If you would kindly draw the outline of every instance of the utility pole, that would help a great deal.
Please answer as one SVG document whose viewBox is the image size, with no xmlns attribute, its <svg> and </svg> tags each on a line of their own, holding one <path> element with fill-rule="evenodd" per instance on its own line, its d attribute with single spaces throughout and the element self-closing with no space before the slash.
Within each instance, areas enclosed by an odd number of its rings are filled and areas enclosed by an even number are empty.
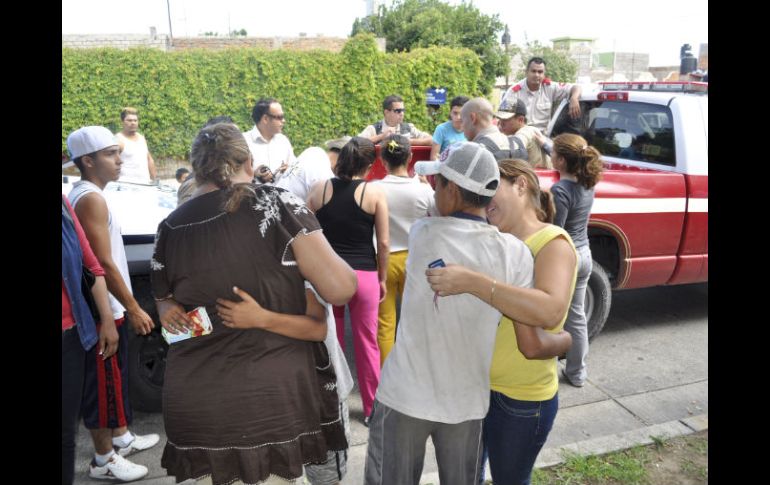
<svg viewBox="0 0 770 485">
<path fill-rule="evenodd" d="M 509 54 L 510 36 L 508 24 L 505 25 L 505 30 L 502 36 L 501 41 L 504 46 L 505 50 L 506 60 L 508 64 L 509 68 L 506 72 L 509 72 L 510 68 L 511 60 Z M 509 73 L 507 73 L 505 77 L 505 82 L 506 90 L 509 86 Z"/>
<path fill-rule="evenodd" d="M 168 19 L 169 23 L 169 42 L 172 47 L 173 45 L 173 39 L 172 26 L 170 10 L 170 0 L 166 0 L 167 2 Z"/>
</svg>

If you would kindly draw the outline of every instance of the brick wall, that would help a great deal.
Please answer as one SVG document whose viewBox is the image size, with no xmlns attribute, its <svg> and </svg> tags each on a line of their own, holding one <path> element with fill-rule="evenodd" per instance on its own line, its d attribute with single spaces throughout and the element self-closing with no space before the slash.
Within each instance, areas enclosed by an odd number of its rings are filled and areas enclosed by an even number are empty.
<svg viewBox="0 0 770 485">
<path fill-rule="evenodd" d="M 111 47 L 121 49 L 125 49 L 137 47 L 143 47 L 156 48 L 164 51 L 168 50 L 166 35 L 152 36 L 140 34 L 103 34 L 81 35 L 66 35 L 62 34 L 62 47 L 73 48 L 84 48 Z"/>
<path fill-rule="evenodd" d="M 93 35 L 62 35 L 62 47 L 78 48 L 112 47 L 120 49 L 126 49 L 134 47 L 146 47 L 157 48 L 165 51 L 194 49 L 198 48 L 216 50 L 236 47 L 257 47 L 269 50 L 284 49 L 302 51 L 317 49 L 334 52 L 340 52 L 348 38 L 324 37 L 237 37 L 233 38 L 225 37 L 175 37 L 171 46 L 167 35 L 120 34 L 95 34 Z M 385 53 L 385 38 L 376 39 L 379 50 Z"/>
</svg>

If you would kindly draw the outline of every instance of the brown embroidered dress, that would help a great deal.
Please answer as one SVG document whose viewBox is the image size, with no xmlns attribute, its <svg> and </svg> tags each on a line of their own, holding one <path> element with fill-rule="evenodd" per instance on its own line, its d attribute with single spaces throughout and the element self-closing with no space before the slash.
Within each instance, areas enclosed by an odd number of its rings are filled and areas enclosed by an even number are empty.
<svg viewBox="0 0 770 485">
<path fill-rule="evenodd" d="M 264 308 L 288 314 L 305 314 L 306 304 L 303 279 L 297 267 L 290 244 L 296 236 L 321 229 L 315 217 L 296 196 L 281 189 L 263 185 L 256 187 L 256 199 L 247 196 L 235 212 L 227 214 L 223 208 L 230 193 L 220 189 L 187 201 L 158 226 L 151 275 L 153 295 L 158 299 L 171 296 L 188 310 L 204 305 L 213 322 L 213 333 L 176 343 L 169 347 L 163 392 L 163 414 L 168 440 L 160 463 L 178 481 L 211 475 L 214 485 L 227 484 L 239 479 L 248 484 L 257 483 L 275 475 L 288 479 L 301 477 L 303 464 L 325 461 L 327 449 L 340 450 L 347 447 L 338 411 L 334 374 L 323 343 L 306 342 L 258 329 L 235 330 L 223 325 L 216 312 L 216 298 L 238 299 L 231 291 L 234 285 L 251 294 Z"/>
</svg>

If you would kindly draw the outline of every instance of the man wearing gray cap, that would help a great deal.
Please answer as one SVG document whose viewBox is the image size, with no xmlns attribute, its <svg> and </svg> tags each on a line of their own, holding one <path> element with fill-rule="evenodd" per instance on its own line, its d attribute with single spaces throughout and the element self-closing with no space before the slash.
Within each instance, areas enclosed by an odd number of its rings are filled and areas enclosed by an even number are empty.
<svg viewBox="0 0 770 485">
<path fill-rule="evenodd" d="M 488 409 L 490 392 L 489 371 L 500 313 L 487 303 L 493 300 L 497 281 L 525 287 L 532 287 L 533 259 L 527 247 L 515 237 L 500 232 L 485 221 L 485 209 L 496 192 L 499 181 L 498 165 L 491 153 L 478 143 L 466 142 L 450 146 L 437 162 L 416 162 L 415 171 L 422 175 L 436 175 L 435 201 L 441 217 L 424 218 L 413 224 L 409 236 L 409 253 L 397 340 L 383 367 L 371 418 L 365 473 L 365 484 L 418 484 L 422 471 L 426 441 L 429 435 L 435 447 L 441 485 L 477 484 L 481 454 L 481 426 Z M 442 297 L 432 292 L 425 275 L 428 267 L 459 264 L 488 272 L 493 279 L 487 294 L 475 296 L 467 294 Z"/>
<path fill-rule="evenodd" d="M 128 398 L 128 335 L 124 321 L 126 312 L 136 334 L 150 334 L 154 325 L 152 320 L 132 296 L 126 255 L 119 224 L 110 209 L 102 192 L 107 183 L 119 179 L 122 162 L 119 154 L 120 148 L 116 138 L 107 128 L 100 126 L 86 126 L 71 133 L 66 140 L 71 158 L 82 174 L 81 180 L 75 183 L 68 197 L 95 255 L 104 269 L 111 308 L 119 336 L 118 352 L 106 359 L 96 353 L 96 346 L 88 352 L 85 373 L 82 404 L 83 423 L 90 431 L 95 450 L 89 469 L 89 477 L 99 479 L 128 481 L 139 479 L 148 473 L 147 467 L 133 463 L 122 457 L 154 446 L 159 440 L 159 434 L 136 435 L 127 430 L 133 417 Z"/>
<path fill-rule="evenodd" d="M 553 169 L 550 158 L 537 142 L 537 137 L 540 133 L 538 129 L 533 126 L 527 125 L 527 111 L 526 104 L 520 99 L 507 100 L 506 98 L 501 104 L 494 116 L 499 119 L 498 127 L 501 132 L 508 136 L 511 151 L 510 158 L 519 158 L 529 162 L 532 167 Z"/>
</svg>

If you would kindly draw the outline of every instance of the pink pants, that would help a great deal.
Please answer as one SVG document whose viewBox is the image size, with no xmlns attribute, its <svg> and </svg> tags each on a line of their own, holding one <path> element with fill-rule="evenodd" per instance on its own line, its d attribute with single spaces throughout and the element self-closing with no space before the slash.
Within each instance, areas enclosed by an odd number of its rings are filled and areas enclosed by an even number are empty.
<svg viewBox="0 0 770 485">
<path fill-rule="evenodd" d="M 380 374 L 380 352 L 377 339 L 379 298 L 379 283 L 377 271 L 365 271 L 355 270 L 358 281 L 357 291 L 348 303 L 350 313 L 353 336 L 355 361 L 359 387 L 362 399 L 364 415 L 368 417 L 371 413 L 374 396 L 379 382 Z M 345 345 L 344 340 L 344 306 L 334 306 L 333 310 L 336 322 L 337 337 L 344 351 Z"/>
</svg>

